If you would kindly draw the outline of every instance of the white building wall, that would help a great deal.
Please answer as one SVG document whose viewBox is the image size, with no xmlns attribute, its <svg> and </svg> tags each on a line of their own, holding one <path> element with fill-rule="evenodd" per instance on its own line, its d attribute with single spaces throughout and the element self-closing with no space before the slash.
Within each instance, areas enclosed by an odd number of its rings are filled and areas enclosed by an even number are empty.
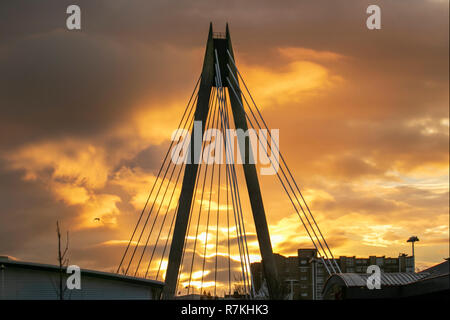
<svg viewBox="0 0 450 320">
<path fill-rule="evenodd" d="M 0 271 L 0 299 L 29 300 L 46 300 L 59 299 L 58 293 L 59 283 L 59 276 L 58 272 L 29 269 L 9 266 Z M 152 288 L 148 285 L 135 284 L 124 281 L 90 276 L 85 274 L 81 271 L 81 290 L 65 290 L 65 299 L 79 300 L 118 299 L 154 299 L 152 292 Z M 68 275 L 64 274 L 63 286 L 65 287 L 65 281 Z"/>
</svg>

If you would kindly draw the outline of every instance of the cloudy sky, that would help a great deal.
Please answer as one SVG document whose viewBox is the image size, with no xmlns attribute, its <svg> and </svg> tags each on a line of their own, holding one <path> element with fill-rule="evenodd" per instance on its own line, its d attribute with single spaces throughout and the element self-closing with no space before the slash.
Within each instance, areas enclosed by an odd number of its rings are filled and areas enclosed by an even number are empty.
<svg viewBox="0 0 450 320">
<path fill-rule="evenodd" d="M 223 31 L 229 22 L 237 63 L 269 126 L 280 129 L 281 149 L 335 255 L 367 256 L 376 255 L 397 256 L 401 251 L 410 254 L 410 246 L 404 241 L 413 234 L 421 238 L 416 247 L 417 266 L 421 268 L 440 262 L 449 255 L 449 87 L 448 1 L 298 1 L 225 1 L 43 1 L 2 1 L 0 7 L 0 253 L 29 261 L 56 263 L 55 221 L 59 220 L 64 230 L 70 230 L 70 261 L 82 267 L 112 271 L 117 267 L 124 249 L 124 240 L 128 240 L 179 120 L 200 73 L 209 23 L 213 22 L 215 31 Z M 275 178 L 264 177 L 261 181 L 274 252 L 294 256 L 298 248 L 312 246 Z M 66 30 L 66 7 L 74 2 L 82 8 L 82 31 Z M 377 3 L 382 9 L 382 30 L 370 31 L 365 26 L 367 5 Z M 256 241 L 251 241 L 251 251 L 257 255 Z"/>
</svg>

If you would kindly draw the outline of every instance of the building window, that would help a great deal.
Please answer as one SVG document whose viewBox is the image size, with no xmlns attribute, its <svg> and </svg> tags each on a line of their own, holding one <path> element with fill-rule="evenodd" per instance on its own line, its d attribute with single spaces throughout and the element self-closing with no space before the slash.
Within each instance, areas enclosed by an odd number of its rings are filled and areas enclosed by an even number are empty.
<svg viewBox="0 0 450 320">
<path fill-rule="evenodd" d="M 306 293 L 301 293 L 302 298 L 303 297 L 307 297 L 309 295 Z"/>
<path fill-rule="evenodd" d="M 300 276 L 300 280 L 305 281 L 307 280 L 307 277 L 306 276 L 302 276 L 301 278 Z"/>
<path fill-rule="evenodd" d="M 389 258 L 391 259 L 386 259 L 386 264 L 396 264 L 397 263 L 397 259 Z"/>
</svg>

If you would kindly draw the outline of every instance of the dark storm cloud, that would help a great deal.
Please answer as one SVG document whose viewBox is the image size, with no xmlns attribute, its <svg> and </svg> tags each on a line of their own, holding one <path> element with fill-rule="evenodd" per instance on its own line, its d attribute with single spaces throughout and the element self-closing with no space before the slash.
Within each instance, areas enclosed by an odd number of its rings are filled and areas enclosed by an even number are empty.
<svg viewBox="0 0 450 320">
<path fill-rule="evenodd" d="M 139 152 L 136 156 L 129 160 L 125 160 L 118 165 L 118 169 L 124 166 L 132 168 L 138 167 L 143 169 L 147 171 L 153 172 L 157 171 L 160 167 L 162 162 L 167 152 L 170 143 L 164 143 L 160 145 L 152 145 L 146 148 Z"/>
<path fill-rule="evenodd" d="M 57 254 L 53 250 L 56 246 L 56 220 L 68 222 L 76 217 L 76 210 L 73 208 L 68 208 L 61 202 L 54 199 L 48 192 L 45 187 L 41 182 L 34 181 L 23 181 L 21 178 L 23 172 L 11 172 L 0 169 L 0 201 L 1 205 L 0 210 L 0 253 L 7 254 L 13 253 L 18 256 L 24 257 L 29 257 L 33 259 L 42 261 Z M 34 247 L 38 241 L 41 248 L 49 244 L 48 250 L 43 251 L 38 254 L 29 249 Z M 50 239 L 46 238 L 50 235 Z"/>
<path fill-rule="evenodd" d="M 238 36 L 234 40 L 245 63 L 275 64 L 273 48 L 286 46 L 307 47 L 317 50 L 327 50 L 356 57 L 355 63 L 375 70 L 389 70 L 393 72 L 444 79 L 447 69 L 441 66 L 447 60 L 436 60 L 447 47 L 444 37 L 445 15 L 441 14 L 438 5 L 431 6 L 423 1 L 415 1 L 414 5 L 402 6 L 388 2 L 380 2 L 383 9 L 383 29 L 377 34 L 371 33 L 364 27 L 366 2 L 313 2 L 289 1 L 281 5 L 272 1 L 231 1 L 226 4 L 212 1 L 180 1 L 176 3 L 169 1 L 81 1 L 77 3 L 82 9 L 82 31 L 72 32 L 65 30 L 65 9 L 70 1 L 42 1 L 36 2 L 20 1 L 2 2 L 0 29 L 4 35 L 1 45 L 0 64 L 1 144 L 6 145 L 57 135 L 78 135 L 87 136 L 111 129 L 130 112 L 138 101 L 153 94 L 161 96 L 170 92 L 173 77 L 163 77 L 189 60 L 172 61 L 160 50 L 150 55 L 135 44 L 158 46 L 169 44 L 183 50 L 187 47 L 202 47 L 209 21 L 216 21 L 215 30 L 223 30 L 225 21 L 230 20 L 231 27 Z M 414 108 L 414 104 L 406 102 L 398 104 Z M 372 99 L 371 104 L 379 105 L 385 102 L 377 103 Z M 395 32 L 387 31 L 395 27 Z M 371 77 L 378 76 L 373 71 Z"/>
<path fill-rule="evenodd" d="M 158 50 L 134 51 L 105 39 L 88 36 L 82 33 L 68 33 L 64 31 L 56 31 L 52 33 L 19 40 L 13 45 L 4 49 L 0 58 L 0 109 L 2 128 L 2 144 L 10 145 L 15 143 L 28 142 L 57 135 L 62 136 L 91 136 L 109 130 L 129 117 L 144 98 L 155 99 L 157 95 L 164 95 L 168 93 L 163 70 L 168 61 Z"/>
<path fill-rule="evenodd" d="M 76 134 L 87 135 L 103 130 L 128 113 L 127 109 L 137 97 L 140 88 L 135 57 L 108 42 L 91 39 L 80 33 L 68 33 L 62 31 L 26 39 L 5 50 L 0 59 L 0 90 L 1 118 L 3 123 L 7 123 L 21 138 L 28 141 L 43 135 L 48 137 L 55 134 L 66 135 Z M 20 128 L 14 130 L 14 124 Z M 22 128 L 24 132 L 17 132 Z"/>
<path fill-rule="evenodd" d="M 1 19 L 0 28 L 5 35 L 0 43 L 0 143 L 3 148 L 57 136 L 87 137 L 96 135 L 110 130 L 129 117 L 140 103 L 159 100 L 172 93 L 172 89 L 182 83 L 182 78 L 191 81 L 196 77 L 179 77 L 179 81 L 175 81 L 172 72 L 173 61 L 177 60 L 176 51 L 167 52 L 167 48 L 159 47 L 160 43 L 150 48 L 148 44 L 152 41 L 144 41 L 142 45 L 126 43 L 127 35 L 115 35 L 111 29 L 107 35 L 89 31 L 89 25 L 102 18 L 106 4 L 99 3 L 100 11 L 89 2 L 80 5 L 86 15 L 86 30 L 71 32 L 65 29 L 65 6 L 53 1 L 32 2 L 31 6 L 41 10 L 30 11 L 29 2 L 2 2 L 0 11 L 5 19 Z M 128 25 L 124 24 L 120 27 L 126 31 Z"/>
</svg>

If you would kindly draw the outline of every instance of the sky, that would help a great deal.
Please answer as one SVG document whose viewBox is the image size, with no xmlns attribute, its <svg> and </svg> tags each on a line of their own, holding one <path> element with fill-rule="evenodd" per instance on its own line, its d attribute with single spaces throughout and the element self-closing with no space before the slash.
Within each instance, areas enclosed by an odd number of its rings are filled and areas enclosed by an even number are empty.
<svg viewBox="0 0 450 320">
<path fill-rule="evenodd" d="M 229 23 L 237 64 L 269 127 L 280 129 L 280 148 L 335 256 L 355 256 L 412 254 L 407 238 L 415 234 L 420 240 L 416 245 L 416 266 L 421 269 L 442 262 L 449 254 L 449 1 L 307 1 L 289 0 L 282 3 L 265 0 L 233 1 L 100 1 L 1 1 L 0 7 L 0 253 L 28 261 L 57 264 L 56 220 L 70 233 L 70 263 L 91 269 L 115 271 L 180 118 L 201 71 L 209 23 L 213 21 L 214 31 L 223 32 Z M 261 177 L 262 192 L 274 252 L 296 256 L 297 249 L 313 247 L 275 177 Z M 81 7 L 81 30 L 66 30 L 67 6 L 75 3 Z M 368 30 L 366 8 L 375 3 L 381 7 L 381 30 Z M 249 226 L 249 244 L 253 261 L 258 259 L 256 237 Z M 251 225 L 251 214 L 245 220 Z"/>
</svg>

